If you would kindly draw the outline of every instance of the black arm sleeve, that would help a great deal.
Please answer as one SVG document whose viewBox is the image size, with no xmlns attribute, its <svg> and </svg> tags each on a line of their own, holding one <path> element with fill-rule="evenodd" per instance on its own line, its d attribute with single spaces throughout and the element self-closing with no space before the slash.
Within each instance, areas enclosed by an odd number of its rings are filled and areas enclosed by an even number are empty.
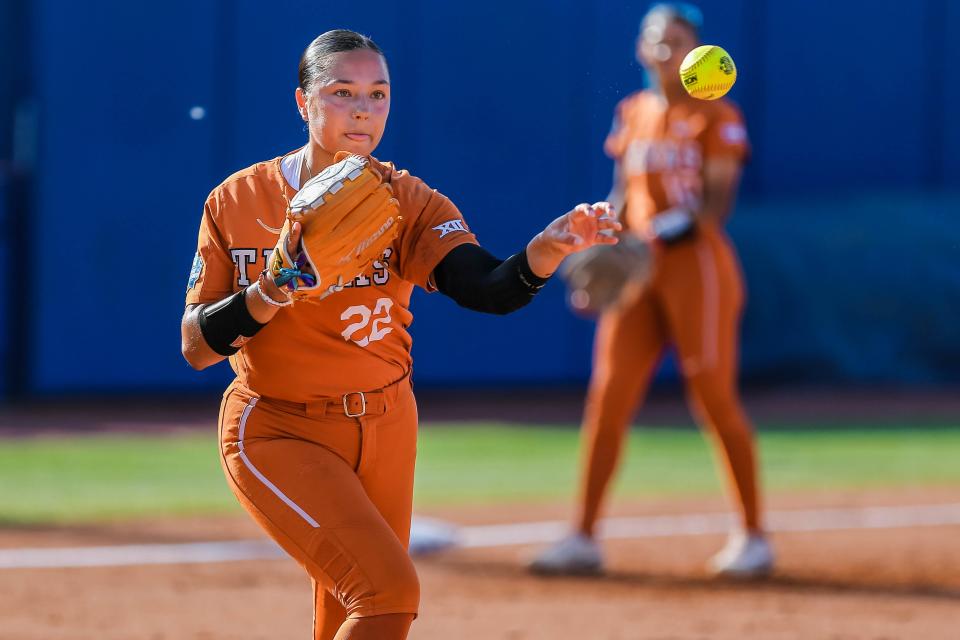
<svg viewBox="0 0 960 640">
<path fill-rule="evenodd" d="M 462 244 L 451 250 L 440 262 L 434 270 L 434 280 L 439 290 L 463 307 L 477 311 L 503 315 L 527 305 L 548 280 L 537 276 L 529 268 L 525 250 L 501 261 L 476 244 Z"/>
<path fill-rule="evenodd" d="M 245 289 L 242 290 L 218 302 L 203 306 L 199 313 L 198 323 L 204 339 L 213 351 L 226 357 L 235 354 L 245 340 L 253 336 L 266 325 L 258 322 L 251 315 L 245 301 Z"/>
</svg>

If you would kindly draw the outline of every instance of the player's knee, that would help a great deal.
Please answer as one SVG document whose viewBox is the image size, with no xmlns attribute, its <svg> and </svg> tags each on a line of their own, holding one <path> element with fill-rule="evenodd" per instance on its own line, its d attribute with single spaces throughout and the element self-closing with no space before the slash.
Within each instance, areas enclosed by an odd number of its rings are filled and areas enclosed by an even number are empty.
<svg viewBox="0 0 960 640">
<path fill-rule="evenodd" d="M 737 416 L 742 412 L 736 390 L 719 385 L 703 384 L 696 385 L 691 396 L 695 409 L 699 413 L 703 414 L 702 417 L 711 421 L 723 421 L 732 416 Z"/>
<path fill-rule="evenodd" d="M 414 565 L 407 554 L 403 553 L 394 558 L 381 557 L 377 567 L 367 567 L 363 573 L 365 579 L 354 583 L 341 591 L 341 601 L 350 617 L 376 615 L 387 613 L 404 613 L 417 614 L 419 609 L 420 595 L 420 583 Z"/>
<path fill-rule="evenodd" d="M 398 570 L 391 578 L 390 582 L 384 586 L 379 595 L 382 601 L 388 603 L 397 603 L 398 607 L 408 609 L 407 613 L 416 614 L 419 606 L 421 589 L 419 579 L 414 566 L 412 562 L 408 562 L 402 570 Z"/>
</svg>

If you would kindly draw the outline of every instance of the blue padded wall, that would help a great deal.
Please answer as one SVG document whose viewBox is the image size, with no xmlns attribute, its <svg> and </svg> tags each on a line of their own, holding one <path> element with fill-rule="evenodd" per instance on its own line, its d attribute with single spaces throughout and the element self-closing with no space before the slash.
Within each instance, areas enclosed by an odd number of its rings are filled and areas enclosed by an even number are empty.
<svg viewBox="0 0 960 640">
<path fill-rule="evenodd" d="M 611 165 L 600 150 L 615 103 L 643 82 L 632 48 L 642 6 L 581 0 L 463 3 L 434 0 L 353 4 L 276 0 L 268 5 L 250 0 L 140 4 L 112 0 L 88 6 L 54 0 L 35 0 L 31 55 L 40 114 L 40 164 L 34 188 L 36 209 L 31 250 L 44 258 L 34 278 L 59 294 L 39 296 L 31 320 L 31 389 L 38 393 L 218 388 L 230 377 L 225 365 L 197 374 L 179 356 L 179 320 L 204 197 L 221 179 L 243 167 L 300 146 L 306 138 L 293 101 L 299 53 L 316 34 L 341 25 L 371 34 L 387 52 L 395 100 L 386 137 L 376 155 L 408 169 L 456 201 L 485 246 L 503 257 L 518 250 L 546 222 L 578 202 L 602 199 L 609 189 Z M 895 244 L 912 266 L 933 259 L 957 262 L 947 242 L 956 227 L 956 200 L 935 195 L 960 188 L 960 91 L 956 83 L 938 82 L 947 45 L 960 37 L 960 8 L 945 0 L 877 5 L 866 2 L 707 0 L 704 40 L 723 44 L 737 59 L 741 77 L 732 94 L 746 114 L 755 152 L 744 179 L 744 204 L 732 223 L 752 293 L 745 326 L 744 374 L 750 379 L 810 380 L 818 370 L 842 382 L 944 381 L 960 377 L 960 360 L 944 361 L 958 340 L 951 332 L 897 334 L 918 320 L 916 305 L 871 312 L 873 299 L 844 297 L 840 289 L 809 289 L 797 284 L 809 266 L 805 258 L 775 252 L 776 242 L 790 236 L 796 254 L 823 253 L 816 272 L 826 283 L 846 281 L 830 274 L 879 274 L 880 263 L 861 252 L 822 248 L 823 238 L 860 233 L 871 220 L 870 241 L 891 251 Z M 560 283 L 552 282 L 532 306 L 504 319 L 464 312 L 442 296 L 417 293 L 414 302 L 415 365 L 419 384 L 582 382 L 588 373 L 592 325 L 567 312 Z M 950 269 L 892 278 L 904 299 L 923 287 L 949 287 Z M 796 354 L 772 338 L 785 321 L 779 314 L 793 284 L 799 287 L 791 305 Z M 877 346 L 898 334 L 897 359 Z M 911 246 L 896 243 L 912 220 L 932 221 L 911 226 Z M 844 326 L 869 323 L 869 331 L 840 330 Z M 819 333 L 828 310 L 831 335 Z M 19 338 L 4 331 L 6 345 Z"/>
</svg>

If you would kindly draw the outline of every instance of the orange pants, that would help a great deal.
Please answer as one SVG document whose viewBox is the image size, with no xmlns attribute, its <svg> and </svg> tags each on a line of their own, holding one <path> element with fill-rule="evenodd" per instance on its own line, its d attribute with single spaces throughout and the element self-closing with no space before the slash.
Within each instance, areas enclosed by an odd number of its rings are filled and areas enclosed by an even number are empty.
<svg viewBox="0 0 960 640">
<path fill-rule="evenodd" d="M 690 406 L 698 420 L 720 444 L 732 490 L 738 498 L 743 526 L 749 530 L 760 530 L 756 457 L 752 428 L 740 404 L 736 383 L 738 363 L 738 334 L 744 291 L 739 265 L 729 241 L 721 231 L 710 227 L 700 229 L 694 239 L 665 248 L 658 256 L 651 283 L 636 300 L 600 318 L 595 338 L 593 367 L 582 430 L 585 469 L 582 478 L 578 528 L 592 536 L 607 486 L 621 456 L 624 436 L 665 348 L 672 343 L 676 348 Z"/>
<path fill-rule="evenodd" d="M 417 615 L 419 603 L 419 581 L 407 550 L 411 519 L 418 413 L 408 377 L 391 386 L 364 396 L 366 416 L 348 417 L 341 397 L 304 404 L 264 398 L 235 382 L 225 392 L 220 415 L 221 461 L 228 483 L 241 504 L 272 538 L 306 570 L 313 582 L 315 607 L 314 636 L 317 640 L 331 640 L 346 619 L 400 613 Z M 361 394 L 349 394 L 346 405 L 352 415 L 362 412 Z"/>
</svg>

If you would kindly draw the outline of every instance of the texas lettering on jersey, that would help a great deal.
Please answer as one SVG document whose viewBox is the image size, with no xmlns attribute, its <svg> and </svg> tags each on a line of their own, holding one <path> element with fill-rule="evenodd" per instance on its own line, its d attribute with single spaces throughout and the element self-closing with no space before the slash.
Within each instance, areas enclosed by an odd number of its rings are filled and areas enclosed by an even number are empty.
<svg viewBox="0 0 960 640">
<path fill-rule="evenodd" d="M 702 151 L 700 143 L 695 140 L 666 140 L 662 141 L 634 140 L 629 145 L 623 159 L 625 172 L 629 175 L 637 175 L 647 173 L 675 171 L 699 171 L 702 167 Z"/>
<path fill-rule="evenodd" d="M 260 261 L 256 264 L 258 250 L 249 248 L 234 248 L 230 249 L 231 258 L 236 268 L 235 281 L 238 288 L 248 286 L 259 277 L 259 273 L 266 269 L 274 249 L 273 247 L 259 249 Z M 374 285 L 386 285 L 390 278 L 389 267 L 393 249 L 388 247 L 379 260 L 373 262 L 371 269 L 367 274 L 360 274 L 352 281 L 346 284 L 341 288 L 356 287 L 364 287 Z"/>
</svg>

